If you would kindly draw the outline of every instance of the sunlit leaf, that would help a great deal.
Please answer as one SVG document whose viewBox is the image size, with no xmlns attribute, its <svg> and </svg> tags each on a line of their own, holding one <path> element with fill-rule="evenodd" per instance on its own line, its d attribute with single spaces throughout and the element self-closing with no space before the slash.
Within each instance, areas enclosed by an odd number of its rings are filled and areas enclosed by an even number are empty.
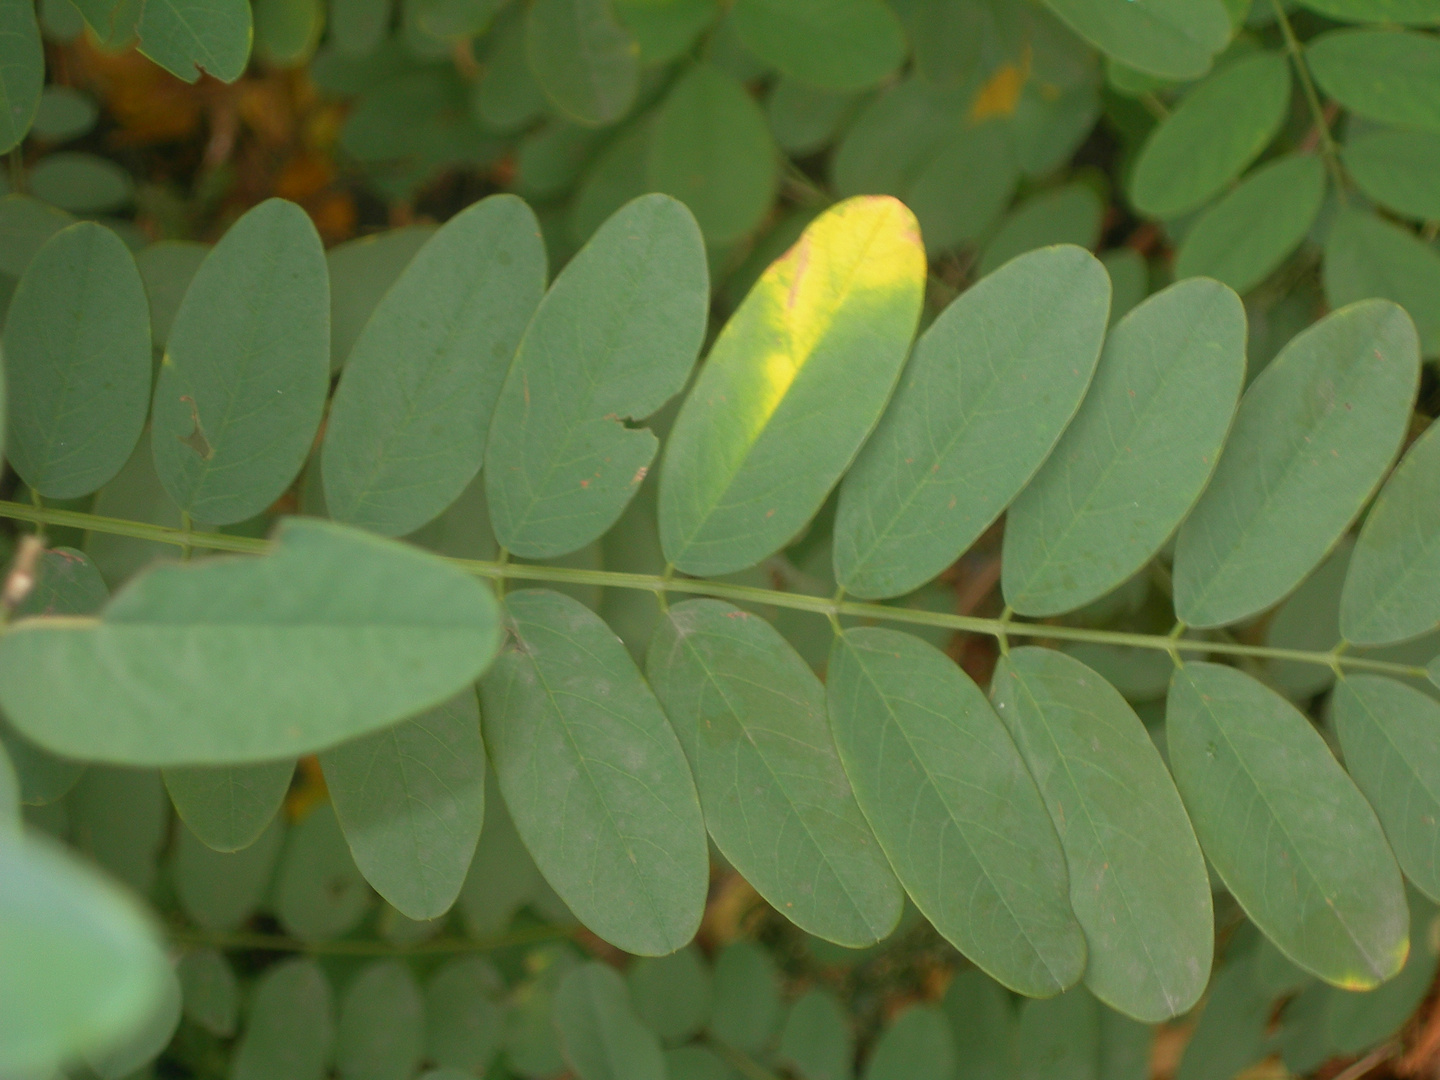
<svg viewBox="0 0 1440 1080">
<path fill-rule="evenodd" d="M 1170 765 L 1208 859 L 1250 918 L 1294 963 L 1336 986 L 1357 990 L 1373 987 L 1401 970 L 1408 950 L 1408 916 L 1400 873 L 1377 818 L 1308 719 L 1280 696 L 1234 668 L 1191 661 L 1176 673 L 1168 699 L 1166 731 Z"/>
<path fill-rule="evenodd" d="M 961 295 L 922 336 L 884 417 L 842 485 L 835 530 L 835 578 L 849 591 L 865 598 L 906 594 L 942 571 L 989 526 L 1036 472 L 1079 407 L 1101 351 L 1109 296 L 1109 280 L 1098 260 L 1074 246 L 1060 246 L 1020 257 Z"/>
<path fill-rule="evenodd" d="M 1065 857 L 1041 798 L 1014 744 L 981 690 L 947 657 L 915 637 L 888 629 L 852 629 L 836 639 L 828 667 L 828 705 L 836 742 L 860 804 L 904 886 L 934 927 L 990 975 L 1022 993 L 1046 997 L 1076 983 L 1085 967 L 1085 936 L 1071 911 Z"/>
<path fill-rule="evenodd" d="M 1289 593 L 1332 547 L 1383 477 L 1403 438 L 1417 386 L 1419 352 L 1413 324 L 1401 309 L 1385 301 L 1364 301 L 1333 313 L 1295 337 L 1245 392 L 1215 476 L 1178 533 L 1174 570 L 1177 616 L 1192 626 L 1216 626 L 1234 622 L 1263 610 Z"/>
<path fill-rule="evenodd" d="M 598 617 L 573 600 L 548 590 L 524 590 L 505 597 L 507 644 L 481 685 L 484 732 L 505 801 L 525 844 L 548 881 L 586 926 L 616 946 L 640 955 L 664 955 L 689 942 L 700 922 L 708 880 L 708 861 L 699 803 L 683 752 L 658 703 L 623 646 Z"/>
<path fill-rule="evenodd" d="M 722 853 L 775 908 L 807 932 L 856 948 L 886 937 L 899 918 L 903 895 L 852 794 L 825 720 L 825 689 L 804 661 L 767 621 L 718 600 L 691 600 L 670 609 L 651 643 L 646 672 L 690 760 L 708 829 Z"/>
</svg>

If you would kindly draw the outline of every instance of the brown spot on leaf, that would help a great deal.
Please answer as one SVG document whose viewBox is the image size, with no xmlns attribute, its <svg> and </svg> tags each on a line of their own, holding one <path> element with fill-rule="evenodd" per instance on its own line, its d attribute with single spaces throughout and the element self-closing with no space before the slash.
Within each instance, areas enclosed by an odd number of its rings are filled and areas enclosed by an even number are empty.
<svg viewBox="0 0 1440 1080">
<path fill-rule="evenodd" d="M 214 451 L 203 431 L 198 414 L 198 409 L 193 398 L 188 395 L 181 395 L 180 400 L 189 405 L 194 430 L 190 434 L 183 436 L 176 436 L 179 442 L 196 452 L 201 459 L 208 461 L 213 457 Z"/>
</svg>

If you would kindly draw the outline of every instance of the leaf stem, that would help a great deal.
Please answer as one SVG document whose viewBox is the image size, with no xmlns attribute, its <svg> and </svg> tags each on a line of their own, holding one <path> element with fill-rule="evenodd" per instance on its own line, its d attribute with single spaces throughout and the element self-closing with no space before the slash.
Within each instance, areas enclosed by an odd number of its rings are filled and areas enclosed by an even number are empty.
<svg viewBox="0 0 1440 1080">
<path fill-rule="evenodd" d="M 1300 45 L 1281 0 L 1271 0 L 1292 63 L 1295 69 L 1319 136 L 1321 155 L 1335 183 L 1337 195 L 1343 205 L 1349 205 L 1345 176 L 1341 167 L 1337 148 L 1316 87 L 1306 62 Z"/>
<path fill-rule="evenodd" d="M 446 560 L 470 573 L 496 581 L 522 580 L 709 596 L 741 603 L 803 611 L 825 617 L 846 617 L 936 627 L 993 637 L 1085 642 L 1124 647 L 1290 661 L 1327 667 L 1335 666 L 1405 678 L 1428 678 L 1425 668 L 1345 654 L 1251 645 L 1235 641 L 1217 641 L 1039 623 L 920 610 L 889 604 L 831 598 L 702 579 L 519 563 L 451 558 Z M 0 518 L 67 527 L 179 546 L 246 554 L 264 554 L 272 546 L 269 540 L 205 532 L 190 532 L 170 527 L 0 500 Z"/>
</svg>

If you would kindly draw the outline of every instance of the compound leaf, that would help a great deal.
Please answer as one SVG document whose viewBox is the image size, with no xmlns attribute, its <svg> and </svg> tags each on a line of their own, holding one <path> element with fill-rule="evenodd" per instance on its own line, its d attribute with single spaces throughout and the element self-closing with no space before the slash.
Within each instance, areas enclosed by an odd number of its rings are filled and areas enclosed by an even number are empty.
<svg viewBox="0 0 1440 1080">
<path fill-rule="evenodd" d="M 1419 353 L 1414 326 L 1399 306 L 1371 299 L 1336 311 L 1296 336 L 1249 387 L 1241 401 L 1229 439 L 1213 479 L 1178 533 L 1174 570 L 1175 613 L 1190 626 L 1209 627 L 1235 622 L 1265 609 L 1289 593 L 1330 550 L 1383 477 L 1404 436 L 1417 386 Z"/>
<path fill-rule="evenodd" d="M 1320 211 L 1326 190 L 1325 171 L 1317 155 L 1298 154 L 1281 158 L 1258 169 L 1209 208 L 1187 231 L 1175 259 L 1175 277 L 1209 276 L 1240 293 L 1247 292 L 1277 268 L 1304 239 Z"/>
<path fill-rule="evenodd" d="M 520 340 L 545 290 L 546 256 L 537 221 L 525 202 L 512 195 L 500 195 L 485 199 L 452 218 L 420 249 L 374 310 L 350 353 L 331 405 L 321 457 L 326 507 L 330 517 L 390 536 L 406 535 L 433 519 L 451 505 L 480 470 L 495 403 Z"/>
<path fill-rule="evenodd" d="M 907 593 L 941 572 L 992 523 L 1037 471 L 1080 406 L 1104 341 L 1110 286 L 1105 269 L 1091 254 L 1068 244 L 1020 256 L 961 295 L 921 337 L 882 421 L 841 486 L 835 530 L 834 562 L 837 582 L 858 597 L 889 597 Z"/>
<path fill-rule="evenodd" d="M 329 523 L 292 518 L 280 525 L 273 555 L 156 566 L 116 596 L 99 619 L 30 619 L 16 624 L 0 641 L 0 703 L 16 728 L 46 748 L 86 759 L 148 765 L 243 764 L 312 752 L 381 728 L 447 699 L 479 675 L 499 645 L 498 609 L 487 586 L 427 553 Z"/>
<path fill-rule="evenodd" d="M 484 819 L 486 762 L 476 693 L 468 686 L 460 694 L 436 708 L 394 726 L 345 743 L 321 754 L 320 760 L 328 789 L 355 862 L 375 889 L 400 912 L 415 921 L 436 918 L 448 911 L 460 892 L 476 848 Z"/>
<path fill-rule="evenodd" d="M 40 495 L 63 500 L 94 492 L 118 473 L 137 443 L 148 412 L 151 374 L 151 348 L 148 300 L 135 261 L 116 234 L 96 223 L 80 222 L 55 233 L 29 263 L 12 297 L 3 333 L 8 420 L 6 456 L 21 478 Z"/>
<path fill-rule="evenodd" d="M 155 391 L 151 442 L 157 473 L 174 502 L 195 519 L 219 526 L 244 520 L 262 512 L 288 487 L 306 459 L 321 417 L 329 382 L 328 284 L 321 242 L 308 216 L 294 203 L 272 198 L 246 213 L 208 254 L 189 287 L 172 326 Z"/>
<path fill-rule="evenodd" d="M 1355 547 L 1341 597 L 1340 611 L 1341 631 L 1348 642 L 1364 645 L 1388 644 L 1417 636 L 1440 624 L 1440 425 L 1432 425 L 1409 449 L 1369 510 Z"/>
<path fill-rule="evenodd" d="M 1246 317 L 1241 301 L 1230 289 L 1210 279 L 1191 279 L 1155 294 L 1124 317 L 1108 334 L 1090 392 L 1050 456 L 1012 506 L 1006 524 L 1002 570 L 1005 600 L 1021 615 L 1046 616 L 1073 610 L 1113 590 L 1139 570 L 1161 547 L 1199 497 L 1214 470 L 1233 417 L 1246 372 Z"/>
<path fill-rule="evenodd" d="M 1140 720 L 1116 690 L 1079 661 L 1055 650 L 1027 647 L 1012 650 L 996 670 L 991 693 L 1046 801 L 1070 870 L 1070 899 L 1090 947 L 1085 983 L 1100 1000 L 1137 1019 L 1152 1023 L 1186 1012 L 1199 998 L 1208 982 L 1213 944 L 1213 917 L 1210 888 L 1200 848 L 1164 763 Z"/>
<path fill-rule="evenodd" d="M 721 332 L 678 416 L 664 456 L 659 497 L 660 533 L 665 556 L 676 568 L 700 576 L 720 575 L 748 567 L 782 547 L 818 509 L 875 424 L 902 368 L 919 313 L 926 266 L 915 217 L 898 201 L 887 197 L 860 197 L 843 201 L 814 220 L 786 255 L 769 267 Z"/>
<path fill-rule="evenodd" d="M 1065 857 L 1044 804 L 1013 742 L 982 692 L 947 656 L 913 636 L 886 629 L 860 628 L 837 637 L 828 664 L 827 701 L 835 740 L 859 802 L 904 886 L 934 927 L 993 978 L 1022 993 L 1046 997 L 1076 983 L 1085 968 L 1086 940 L 1071 908 Z"/>
<path fill-rule="evenodd" d="M 643 955 L 668 954 L 688 942 L 699 925 L 708 884 L 708 858 L 699 803 L 683 751 L 653 695 L 622 644 L 599 618 L 576 601 L 549 590 L 520 590 L 505 597 L 508 640 L 481 687 L 485 738 L 506 804 L 520 834 L 546 879 L 584 925 L 623 950 Z"/>
<path fill-rule="evenodd" d="M 722 853 L 773 907 L 807 932 L 854 948 L 873 944 L 888 935 L 900 917 L 903 895 L 855 800 L 825 719 L 825 690 L 807 664 L 767 621 L 718 600 L 698 599 L 674 606 L 656 631 L 647 660 L 647 674 L 690 761 L 708 830 Z"/>
<path fill-rule="evenodd" d="M 496 536 L 503 546 L 526 558 L 548 558 L 574 551 L 600 536 L 615 522 L 642 482 L 659 444 L 650 429 L 628 427 L 625 420 L 648 417 L 684 386 L 705 335 L 709 290 L 703 242 L 692 214 L 680 203 L 667 195 L 653 194 L 634 199 L 609 219 L 558 277 L 531 320 L 503 385 L 489 435 L 484 481 Z"/>
<path fill-rule="evenodd" d="M 1135 163 L 1129 185 L 1130 200 L 1146 215 L 1171 218 L 1200 207 L 1243 171 L 1273 139 L 1288 112 L 1291 84 L 1288 62 L 1282 53 L 1262 52 L 1234 61 L 1190 90 L 1175 109 L 1149 136 Z"/>
<path fill-rule="evenodd" d="M 1369 989 L 1399 972 L 1407 956 L 1409 920 L 1401 875 L 1376 816 L 1307 718 L 1280 696 L 1235 668 L 1193 661 L 1175 673 L 1167 704 L 1166 736 L 1170 766 L 1206 854 L 1226 886 L 1253 921 L 1293 962 L 1329 983 L 1347 989 Z"/>
<path fill-rule="evenodd" d="M 1435 822 L 1440 819 L 1440 704 L 1420 690 L 1387 678 L 1360 674 L 1338 680 L 1333 705 L 1333 716 L 1347 770 L 1375 810 L 1403 872 L 1417 887 L 1433 899 L 1440 896 L 1440 856 L 1435 839 Z"/>
</svg>

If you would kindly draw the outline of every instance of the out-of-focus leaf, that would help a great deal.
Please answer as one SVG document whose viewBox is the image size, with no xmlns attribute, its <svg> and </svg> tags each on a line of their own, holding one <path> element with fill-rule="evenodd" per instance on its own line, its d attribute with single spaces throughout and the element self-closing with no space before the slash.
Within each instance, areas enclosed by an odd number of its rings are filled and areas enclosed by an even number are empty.
<svg viewBox="0 0 1440 1080">
<path fill-rule="evenodd" d="M 951 1080 L 956 1066 L 954 1041 L 944 1014 L 937 1006 L 917 1004 L 900 1013 L 881 1035 L 863 1074 L 864 1080 Z"/>
<path fill-rule="evenodd" d="M 1418 330 L 1422 355 L 1429 357 L 1440 355 L 1440 253 L 1409 231 L 1369 212 L 1346 208 L 1333 223 L 1324 249 L 1325 297 L 1332 308 L 1373 297 L 1391 300 L 1407 309 Z"/>
<path fill-rule="evenodd" d="M 526 24 L 527 54 L 531 70 L 553 105 L 564 115 L 587 126 L 602 126 L 613 122 L 628 112 L 639 87 L 638 45 L 616 16 L 610 0 L 538 0 L 530 6 Z"/>
<path fill-rule="evenodd" d="M 374 962 L 360 971 L 346 991 L 341 1004 L 336 1032 L 336 1067 L 341 1080 L 412 1080 L 425 1052 L 425 1025 L 421 993 L 408 966 L 401 961 L 392 959 Z"/>
<path fill-rule="evenodd" d="M 666 1072 L 659 1042 L 654 1033 L 640 1023 L 631 1006 L 623 979 L 612 967 L 593 961 L 572 968 L 561 981 L 555 999 L 555 1022 L 563 1054 L 581 1080 L 666 1080 Z"/>
<path fill-rule="evenodd" d="M 274 905 L 276 914 L 287 931 L 303 940 L 323 940 L 340 937 L 354 929 L 364 917 L 372 899 L 371 891 L 353 860 L 333 808 L 327 803 L 316 808 L 302 821 L 289 830 L 274 887 Z"/>
<path fill-rule="evenodd" d="M 164 771 L 165 783 L 177 811 L 193 833 L 209 847 L 221 852 L 232 852 L 247 847 L 255 841 L 275 817 L 291 784 L 295 762 L 288 760 L 249 765 L 174 767 Z"/>
<path fill-rule="evenodd" d="M 34 5 L 28 0 L 3 0 L 0 4 L 0 153 L 7 153 L 20 144 L 29 130 L 39 108 L 44 80 L 45 64 L 44 53 Z"/>
<path fill-rule="evenodd" d="M 1440 173 L 1440 133 L 1409 130 L 1382 129 L 1365 132 L 1348 140 L 1342 151 L 1342 160 L 1346 170 L 1363 192 L 1378 203 L 1402 215 L 1423 220 L 1440 220 L 1440 192 L 1432 181 L 1434 176 Z"/>
<path fill-rule="evenodd" d="M 296 958 L 283 961 L 266 970 L 257 983 L 248 1013 L 248 1023 L 234 1051 L 230 1071 L 231 1080 L 323 1080 L 329 1063 L 335 1036 L 332 991 L 323 971 L 313 960 Z"/>
<path fill-rule="evenodd" d="M 700 1031 L 709 1020 L 713 997 L 711 974 L 706 961 L 695 946 L 691 945 L 665 957 L 642 957 L 632 963 L 627 972 L 628 989 L 636 1012 L 641 1021 L 667 1043 L 681 1042 Z"/>
<path fill-rule="evenodd" d="M 708 1030 L 722 1041 L 747 1053 L 758 1053 L 768 1045 L 780 1022 L 781 1006 L 778 973 L 770 956 L 757 945 L 742 941 L 726 946 L 717 957 L 714 970 L 714 1008 Z"/>
<path fill-rule="evenodd" d="M 171 329 L 185 293 L 209 250 L 208 245 L 187 241 L 165 240 L 145 247 L 135 257 L 149 305 L 151 339 L 154 346 L 162 350 L 166 347 Z"/>
<path fill-rule="evenodd" d="M 1098 243 L 1104 206 L 1091 187 L 1082 183 L 1074 183 L 1027 199 L 1011 213 L 986 245 L 977 268 L 980 276 L 988 275 L 1021 254 L 1052 245 L 1074 245 L 1088 250 Z"/>
<path fill-rule="evenodd" d="M 177 962 L 177 974 L 181 984 L 183 1013 L 186 1017 L 210 1033 L 222 1038 L 233 1037 L 238 1027 L 240 994 L 237 978 L 230 964 L 219 950 L 208 947 L 187 950 Z"/>
<path fill-rule="evenodd" d="M 1435 89 L 1440 83 L 1440 41 L 1430 34 L 1382 29 L 1343 29 L 1323 34 L 1306 43 L 1305 59 L 1320 88 L 1355 114 L 1384 123 L 1440 134 L 1440 96 Z"/>
<path fill-rule="evenodd" d="M 256 913 L 267 895 L 284 840 L 285 826 L 277 819 L 252 843 L 241 850 L 229 853 L 216 851 L 202 842 L 187 828 L 178 828 L 172 866 L 172 879 L 181 908 L 189 919 L 202 928 L 218 931 L 234 930 Z"/>
<path fill-rule="evenodd" d="M 1231 34 L 1231 23 L 1221 0 L 1048 0 L 1045 4 L 1080 36 L 1108 55 L 1136 69 L 1164 79 L 1181 80 L 1194 79 L 1206 73 L 1213 56 L 1226 46 Z"/>
<path fill-rule="evenodd" d="M 243 0 L 146 0 L 141 10 L 138 27 L 141 52 L 186 82 L 195 83 L 203 72 L 225 82 L 234 82 L 244 71 L 249 58 L 253 32 L 251 5 Z"/>
<path fill-rule="evenodd" d="M 790 1006 L 781 1032 L 778 1053 L 779 1058 L 793 1069 L 802 1080 L 848 1080 L 853 1075 L 854 1039 L 845 1011 L 833 992 L 827 989 L 812 989 L 800 997 Z"/>
<path fill-rule="evenodd" d="M 74 213 L 98 213 L 120 209 L 131 201 L 134 191 L 134 184 L 128 172 L 115 162 L 82 151 L 64 151 L 51 154 L 40 160 L 30 172 L 29 183 L 34 194 L 55 206 Z"/>
<path fill-rule="evenodd" d="M 832 90 L 855 90 L 878 84 L 904 60 L 905 46 L 904 28 L 895 14 L 881 0 L 736 0 L 733 19 L 735 30 L 742 42 L 761 59 L 802 82 Z"/>
<path fill-rule="evenodd" d="M 484 1073 L 499 1048 L 506 1012 L 501 1000 L 504 990 L 503 980 L 487 958 L 473 956 L 457 958 L 444 965 L 431 978 L 425 990 L 426 1057 L 444 1067 L 461 1070 L 470 1075 Z"/>
</svg>

